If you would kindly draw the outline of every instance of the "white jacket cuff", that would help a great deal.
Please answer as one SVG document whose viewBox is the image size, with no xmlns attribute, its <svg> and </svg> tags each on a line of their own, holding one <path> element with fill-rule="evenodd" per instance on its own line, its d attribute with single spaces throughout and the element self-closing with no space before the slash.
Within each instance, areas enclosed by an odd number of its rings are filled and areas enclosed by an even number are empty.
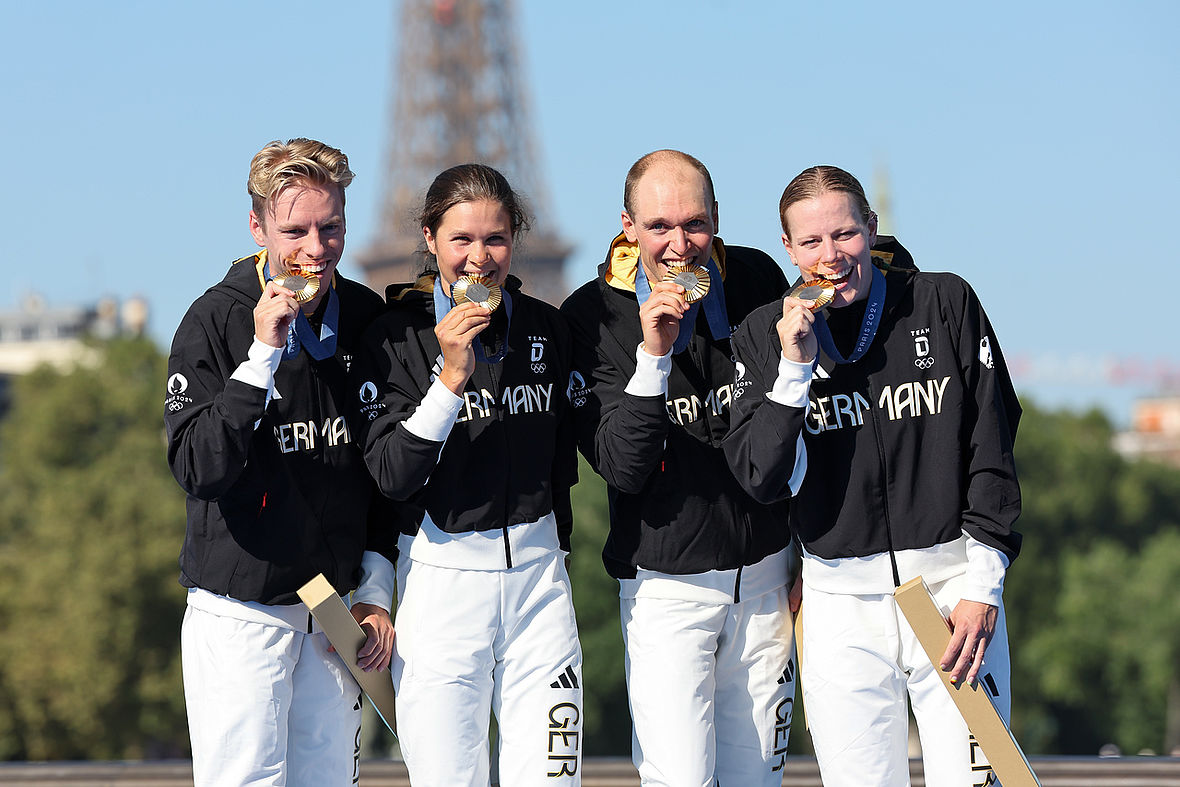
<svg viewBox="0 0 1180 787">
<path fill-rule="evenodd" d="M 404 427 L 412 434 L 423 439 L 435 442 L 445 442 L 463 403 L 463 399 L 455 394 L 436 378 L 419 405 L 411 416 L 404 422 Z"/>
<path fill-rule="evenodd" d="M 813 366 L 812 362 L 802 363 L 791 361 L 780 354 L 778 366 L 778 372 L 771 391 L 767 394 L 767 398 L 777 403 L 787 406 L 806 408 L 808 404 L 808 394 L 813 372 Z"/>
<path fill-rule="evenodd" d="M 391 613 L 396 589 L 396 573 L 394 565 L 385 556 L 373 551 L 365 551 L 362 556 L 360 582 L 358 588 L 352 592 L 352 604 L 366 603 L 378 606 Z"/>
<path fill-rule="evenodd" d="M 967 560 L 966 587 L 962 599 L 984 603 L 999 607 L 1001 603 L 1006 569 L 1009 563 L 1008 559 L 1002 552 L 979 541 L 968 535 L 966 545 Z"/>
<path fill-rule="evenodd" d="M 647 397 L 665 395 L 667 390 L 667 383 L 672 364 L 671 355 L 671 350 L 663 356 L 655 356 L 648 353 L 641 342 L 636 351 L 636 369 L 625 389 L 625 393 L 634 396 Z"/>
<path fill-rule="evenodd" d="M 274 374 L 279 366 L 284 351 L 283 347 L 271 347 L 255 337 L 248 351 L 248 359 L 240 364 L 231 375 L 231 379 L 245 383 L 254 387 L 269 391 L 273 390 Z"/>
</svg>

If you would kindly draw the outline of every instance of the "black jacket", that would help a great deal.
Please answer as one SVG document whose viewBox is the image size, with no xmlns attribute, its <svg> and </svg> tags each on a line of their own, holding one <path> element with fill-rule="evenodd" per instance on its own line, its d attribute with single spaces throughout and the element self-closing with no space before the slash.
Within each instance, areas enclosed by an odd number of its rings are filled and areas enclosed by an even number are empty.
<svg viewBox="0 0 1180 787">
<path fill-rule="evenodd" d="M 464 390 L 464 404 L 444 444 L 423 439 L 401 425 L 416 410 L 442 366 L 441 350 L 434 332 L 433 275 L 426 275 L 413 285 L 391 285 L 387 291 L 387 310 L 368 331 L 353 368 L 354 390 L 361 391 L 358 435 L 368 467 L 384 494 L 425 509 L 439 529 L 452 533 L 495 530 L 540 519 L 554 511 L 561 545 L 568 552 L 571 527 L 569 489 L 577 479 L 576 452 L 565 391 L 570 365 L 570 333 L 555 308 L 520 291 L 520 282 L 510 275 L 504 286 L 513 300 L 506 356 L 498 363 L 478 363 Z M 502 306 L 481 336 L 497 347 L 502 340 L 508 313 Z M 420 515 L 402 531 L 414 535 Z M 505 565 L 513 565 L 510 552 Z"/>
<path fill-rule="evenodd" d="M 360 284 L 335 275 L 336 294 L 341 300 L 336 356 L 319 362 L 305 352 L 282 360 L 275 374 L 276 396 L 267 404 L 266 391 L 229 377 L 246 358 L 254 337 L 253 310 L 262 293 L 257 254 L 235 262 L 222 280 L 193 303 L 176 332 L 169 359 L 169 380 L 165 411 L 169 468 L 187 494 L 187 528 L 180 560 L 182 584 L 240 600 L 274 604 L 299 603 L 295 591 L 321 571 L 340 593 L 357 587 L 362 553 L 367 549 L 395 558 L 395 530 L 388 522 L 393 513 L 377 493 L 354 440 L 347 370 L 361 332 L 381 308 L 380 298 Z"/>
<path fill-rule="evenodd" d="M 775 326 L 782 313 L 777 304 L 754 311 L 733 337 L 734 350 L 746 373 L 738 382 L 731 431 L 725 447 L 736 475 L 754 496 L 767 502 L 784 498 L 794 463 L 793 437 L 803 428 L 807 453 L 807 475 L 792 504 L 792 524 L 807 551 L 827 560 L 931 547 L 958 539 L 963 532 L 1015 559 L 1022 539 L 1011 527 L 1020 513 L 1020 494 L 1013 459 L 1013 443 L 1021 410 L 991 324 L 970 285 L 954 274 L 916 272 L 905 250 L 894 244 L 905 263 L 888 271 L 883 320 L 866 355 L 854 363 L 837 365 L 822 352 L 810 386 L 810 406 L 802 422 L 798 410 L 766 399 L 776 379 L 781 348 Z M 837 349 L 847 353 L 858 333 L 866 300 L 825 313 Z"/>
<path fill-rule="evenodd" d="M 728 429 L 734 368 L 729 339 L 713 340 L 701 308 L 688 348 L 673 356 L 667 398 L 630 396 L 624 390 L 636 368 L 635 352 L 642 339 L 634 281 L 637 251 L 618 236 L 596 278 L 572 293 L 562 306 L 575 340 L 574 371 L 570 386 L 580 449 L 593 467 L 608 482 L 611 528 L 602 557 L 611 576 L 633 578 L 637 567 L 676 575 L 748 566 L 784 548 L 790 540 L 787 503 L 765 506 L 752 499 L 737 483 L 726 463 L 720 444 Z M 787 281 L 771 257 L 755 249 L 725 245 L 717 238 L 714 245 L 723 277 L 726 308 L 731 328 L 757 307 L 782 296 Z"/>
</svg>

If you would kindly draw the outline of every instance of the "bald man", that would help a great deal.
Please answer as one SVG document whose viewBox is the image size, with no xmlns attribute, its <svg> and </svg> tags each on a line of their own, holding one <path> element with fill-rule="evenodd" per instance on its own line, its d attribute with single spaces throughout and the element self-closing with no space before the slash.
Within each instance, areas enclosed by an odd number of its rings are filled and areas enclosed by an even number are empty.
<svg viewBox="0 0 1180 787">
<path fill-rule="evenodd" d="M 660 150 L 644 156 L 632 166 L 625 180 L 621 232 L 612 242 L 598 276 L 575 291 L 563 305 L 576 345 L 568 394 L 574 407 L 580 450 L 608 484 L 611 523 L 602 558 L 609 573 L 618 579 L 629 697 L 633 723 L 633 758 L 644 785 L 780 785 L 791 719 L 796 676 L 787 583 L 794 566 L 786 501 L 769 506 L 757 503 L 736 483 L 720 446 L 728 428 L 734 373 L 729 333 L 748 313 L 783 296 L 785 275 L 770 257 L 756 249 L 725 245 L 716 235 L 719 215 L 711 177 L 702 162 L 680 151 Z"/>
</svg>

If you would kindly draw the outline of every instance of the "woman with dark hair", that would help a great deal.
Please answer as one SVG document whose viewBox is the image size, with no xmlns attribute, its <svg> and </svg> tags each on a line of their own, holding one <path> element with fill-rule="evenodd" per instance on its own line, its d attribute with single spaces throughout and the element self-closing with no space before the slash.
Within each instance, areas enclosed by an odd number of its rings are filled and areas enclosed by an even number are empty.
<svg viewBox="0 0 1180 787">
<path fill-rule="evenodd" d="M 520 200 L 499 171 L 469 163 L 446 170 L 435 179 L 426 196 L 420 224 L 429 253 L 427 270 L 414 282 L 387 290 L 388 311 L 371 327 L 352 368 L 359 396 L 359 439 L 370 471 L 385 495 L 421 509 L 417 527 L 400 535 L 395 650 L 391 670 L 397 697 L 397 719 L 402 752 L 415 785 L 489 785 L 489 713 L 498 719 L 500 784 L 580 784 L 581 724 L 581 654 L 565 562 L 572 523 L 568 490 L 576 480 L 576 458 L 565 393 L 571 354 L 568 331 L 555 308 L 522 292 L 520 281 L 509 274 L 514 242 L 527 223 Z"/>
<path fill-rule="evenodd" d="M 1012 528 L 1021 506 L 1012 452 L 1020 410 L 993 328 L 972 288 L 955 274 L 920 272 L 897 240 L 877 236 L 877 220 L 857 179 L 840 168 L 823 166 L 806 169 L 787 186 L 780 202 L 783 244 L 803 279 L 794 295 L 753 312 L 732 337 L 738 372 L 726 453 L 736 477 L 756 499 L 769 502 L 787 497 L 797 468 L 796 439 L 802 433 L 806 450 L 806 477 L 791 502 L 791 524 L 803 548 L 801 672 L 807 718 L 825 785 L 909 785 L 907 696 L 912 705 L 921 738 L 926 784 L 945 785 L 993 784 L 995 778 L 935 669 L 949 672 L 950 682 L 982 686 L 1006 721 L 1010 709 L 1008 649 L 1002 597 L 1005 572 L 1022 540 Z M 953 628 L 953 636 L 937 667 L 927 658 L 892 597 L 894 589 L 921 575 Z"/>
</svg>

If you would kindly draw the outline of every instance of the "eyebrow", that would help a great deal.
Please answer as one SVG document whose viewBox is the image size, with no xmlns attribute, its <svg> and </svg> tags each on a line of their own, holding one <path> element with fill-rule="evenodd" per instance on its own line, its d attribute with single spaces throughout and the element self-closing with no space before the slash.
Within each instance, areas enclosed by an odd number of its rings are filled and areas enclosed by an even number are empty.
<svg viewBox="0 0 1180 787">
<path fill-rule="evenodd" d="M 640 222 L 645 229 L 660 223 L 676 226 L 682 223 L 686 224 L 692 221 L 707 221 L 707 214 L 702 213 L 700 214 L 694 214 L 688 217 L 679 223 L 667 218 L 657 216 L 649 219 L 645 219 Z"/>
</svg>

